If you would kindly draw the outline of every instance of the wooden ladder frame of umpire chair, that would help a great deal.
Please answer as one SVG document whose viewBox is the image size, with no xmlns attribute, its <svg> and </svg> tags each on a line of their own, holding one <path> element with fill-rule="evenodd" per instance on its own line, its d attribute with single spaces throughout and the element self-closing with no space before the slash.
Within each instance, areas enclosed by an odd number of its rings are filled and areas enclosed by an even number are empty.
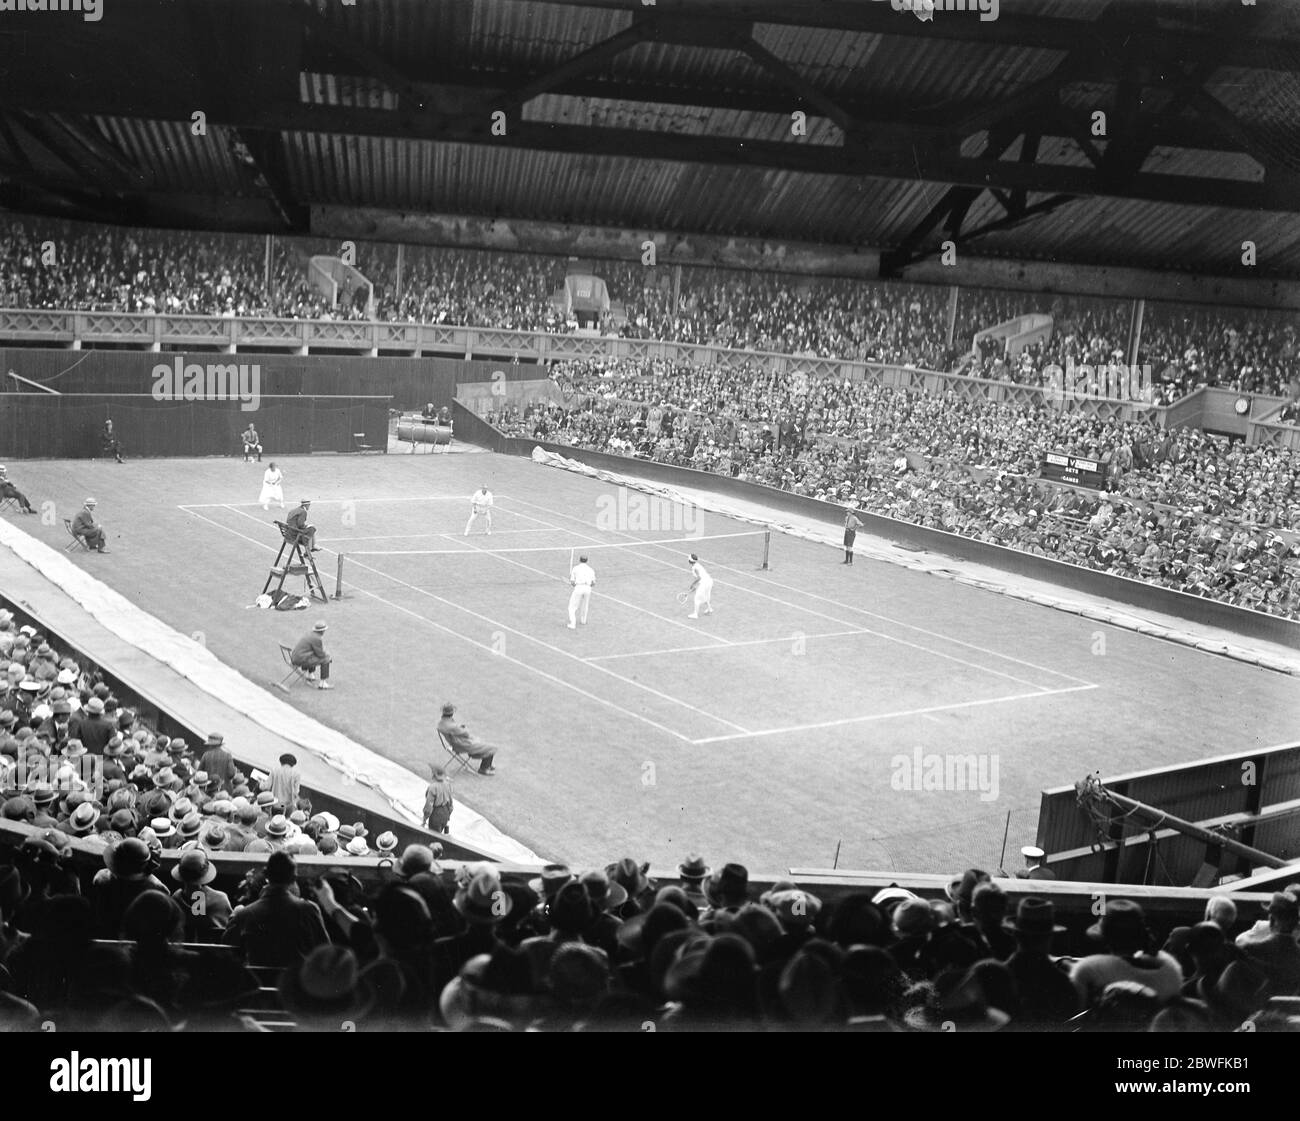
<svg viewBox="0 0 1300 1121">
<path fill-rule="evenodd" d="M 455 751 L 442 732 L 438 730 L 437 734 L 440 743 L 452 762 L 453 766 L 459 766 L 462 771 L 466 770 L 476 774 L 478 769 L 470 767 L 471 757 Z"/>
<path fill-rule="evenodd" d="M 292 647 L 283 643 L 278 643 L 279 649 L 284 663 L 289 672 L 279 681 L 274 683 L 276 688 L 287 694 L 289 693 L 293 683 L 299 680 L 310 686 L 315 686 L 315 681 L 306 670 L 292 663 Z"/>
<path fill-rule="evenodd" d="M 90 547 L 83 538 L 79 536 L 73 531 L 71 519 L 64 517 L 63 524 L 71 540 L 64 548 L 64 552 L 75 551 L 79 546 L 81 550 L 90 551 Z"/>
<path fill-rule="evenodd" d="M 298 531 L 283 522 L 277 520 L 273 523 L 279 528 L 282 536 L 282 544 L 262 590 L 264 596 L 273 590 L 282 591 L 285 580 L 292 575 L 304 576 L 309 597 L 325 603 L 329 602 L 312 553 L 305 548 Z"/>
</svg>

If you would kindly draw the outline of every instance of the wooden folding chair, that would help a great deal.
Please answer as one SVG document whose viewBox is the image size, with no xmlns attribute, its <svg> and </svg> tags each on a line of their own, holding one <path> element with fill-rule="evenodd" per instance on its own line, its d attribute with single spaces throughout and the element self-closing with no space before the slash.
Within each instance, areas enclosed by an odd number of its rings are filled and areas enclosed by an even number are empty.
<svg viewBox="0 0 1300 1121">
<path fill-rule="evenodd" d="M 455 751 L 442 733 L 438 730 L 439 741 L 445 751 L 450 758 L 453 767 L 458 765 L 461 770 L 468 770 L 472 773 L 477 773 L 476 769 L 470 767 L 470 757 Z"/>
<path fill-rule="evenodd" d="M 275 687 L 286 693 L 290 692 L 291 687 L 295 680 L 300 680 L 306 684 L 313 685 L 314 683 L 307 671 L 292 663 L 292 647 L 283 643 L 279 643 L 279 649 L 284 663 L 288 668 L 288 672 L 280 681 L 275 683 Z"/>
<path fill-rule="evenodd" d="M 83 538 L 80 537 L 73 531 L 71 518 L 64 518 L 63 523 L 68 534 L 71 540 L 65 547 L 65 552 L 70 551 L 76 551 L 79 547 L 81 550 L 90 551 L 90 548 Z"/>
</svg>

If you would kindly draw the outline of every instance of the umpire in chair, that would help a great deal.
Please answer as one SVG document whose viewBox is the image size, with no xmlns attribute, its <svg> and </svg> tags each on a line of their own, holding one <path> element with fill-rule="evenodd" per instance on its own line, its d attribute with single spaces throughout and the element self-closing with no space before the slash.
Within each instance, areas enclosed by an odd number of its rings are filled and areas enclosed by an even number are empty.
<svg viewBox="0 0 1300 1121">
<path fill-rule="evenodd" d="M 296 540 L 305 546 L 308 551 L 313 553 L 319 551 L 315 543 L 316 527 L 307 523 L 308 513 L 311 503 L 311 499 L 302 499 L 298 505 L 285 517 L 285 524 L 296 533 Z"/>
</svg>

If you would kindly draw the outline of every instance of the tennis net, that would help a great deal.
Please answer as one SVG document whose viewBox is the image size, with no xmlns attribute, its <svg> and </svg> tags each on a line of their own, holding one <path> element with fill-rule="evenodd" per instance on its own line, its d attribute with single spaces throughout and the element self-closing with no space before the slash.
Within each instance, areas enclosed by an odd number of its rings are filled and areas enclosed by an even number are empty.
<svg viewBox="0 0 1300 1121">
<path fill-rule="evenodd" d="M 770 558 L 770 530 L 756 530 L 725 534 L 607 543 L 597 542 L 498 548 L 488 534 L 459 539 L 453 547 L 432 549 L 373 549 L 341 551 L 339 561 L 339 584 L 367 569 L 400 578 L 417 586 L 475 585 L 505 581 L 512 583 L 561 579 L 567 582 L 570 571 L 583 557 L 596 572 L 599 583 L 628 578 L 651 582 L 680 582 L 694 554 L 705 568 L 768 569 Z"/>
</svg>

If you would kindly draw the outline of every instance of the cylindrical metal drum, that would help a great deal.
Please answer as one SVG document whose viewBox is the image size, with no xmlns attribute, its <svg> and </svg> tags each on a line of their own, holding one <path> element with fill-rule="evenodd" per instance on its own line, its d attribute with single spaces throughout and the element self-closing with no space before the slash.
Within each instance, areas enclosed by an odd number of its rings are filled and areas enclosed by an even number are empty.
<svg viewBox="0 0 1300 1121">
<path fill-rule="evenodd" d="M 403 417 L 398 420 L 397 437 L 400 442 L 408 442 L 441 445 L 450 444 L 452 437 L 452 428 L 445 426 L 441 426 L 433 422 L 426 421 L 419 417 Z"/>
</svg>

